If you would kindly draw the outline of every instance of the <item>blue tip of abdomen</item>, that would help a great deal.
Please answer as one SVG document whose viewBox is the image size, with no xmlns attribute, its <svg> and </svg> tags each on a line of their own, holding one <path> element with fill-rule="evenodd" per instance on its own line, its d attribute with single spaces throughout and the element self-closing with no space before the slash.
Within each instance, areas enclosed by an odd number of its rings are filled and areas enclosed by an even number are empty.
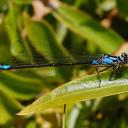
<svg viewBox="0 0 128 128">
<path fill-rule="evenodd" d="M 7 70 L 11 68 L 11 65 L 0 65 L 0 69 Z"/>
</svg>

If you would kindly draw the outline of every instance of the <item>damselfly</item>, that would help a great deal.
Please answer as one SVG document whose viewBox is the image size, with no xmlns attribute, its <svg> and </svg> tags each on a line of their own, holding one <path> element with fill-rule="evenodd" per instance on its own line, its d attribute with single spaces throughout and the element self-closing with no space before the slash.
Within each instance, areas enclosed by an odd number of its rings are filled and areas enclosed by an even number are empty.
<svg viewBox="0 0 128 128">
<path fill-rule="evenodd" d="M 94 65 L 96 69 L 97 74 L 99 81 L 99 86 L 101 82 L 101 81 L 100 77 L 99 72 L 103 71 L 107 69 L 112 68 L 112 72 L 111 72 L 109 80 L 112 80 L 113 76 L 115 77 L 119 74 L 119 70 L 126 64 L 128 63 L 128 55 L 127 53 L 123 53 L 119 56 L 114 56 L 106 54 L 103 54 L 90 60 L 83 57 L 82 59 L 84 60 L 80 61 L 71 61 L 73 60 L 68 58 L 64 57 L 66 58 L 62 58 L 58 60 L 57 61 L 57 62 L 45 63 L 44 62 L 37 64 L 39 63 L 27 63 L 21 64 L 23 63 L 19 64 L 2 64 L 0 65 L 0 69 L 1 71 L 4 70 L 20 69 L 25 68 L 34 68 L 45 67 L 54 66 L 52 67 L 65 66 L 80 65 L 84 64 L 83 65 L 89 64 L 87 65 Z M 99 71 L 99 67 L 106 67 L 103 70 Z"/>
</svg>

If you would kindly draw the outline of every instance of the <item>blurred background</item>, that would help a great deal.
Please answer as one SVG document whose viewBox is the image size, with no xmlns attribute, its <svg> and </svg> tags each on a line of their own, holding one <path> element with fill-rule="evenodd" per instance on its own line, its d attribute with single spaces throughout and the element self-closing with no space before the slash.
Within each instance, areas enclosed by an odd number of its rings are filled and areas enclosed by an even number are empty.
<svg viewBox="0 0 128 128">
<path fill-rule="evenodd" d="M 102 53 L 106 53 L 114 55 L 120 55 L 120 53 L 128 51 L 128 1 L 126 0 L 59 0 L 61 1 L 53 0 L 0 0 L 0 64 L 15 64 L 28 63 L 57 62 L 62 62 L 74 60 L 81 61 L 85 58 L 85 61 L 90 56 Z M 41 114 L 25 117 L 17 116 L 16 113 L 23 109 L 26 106 L 30 104 L 40 96 L 45 94 L 57 87 L 72 80 L 80 78 L 87 75 L 95 73 L 95 70 L 89 66 L 72 66 L 74 67 L 44 68 L 21 69 L 10 71 L 4 71 L 0 72 L 0 128 L 61 128 L 62 124 L 63 107 L 49 110 L 43 110 Z M 67 110 L 66 121 L 66 128 L 128 128 L 128 95 L 126 94 L 117 95 L 95 100 L 84 101 L 73 105 Z M 69 58 L 66 60 L 63 58 Z"/>
</svg>

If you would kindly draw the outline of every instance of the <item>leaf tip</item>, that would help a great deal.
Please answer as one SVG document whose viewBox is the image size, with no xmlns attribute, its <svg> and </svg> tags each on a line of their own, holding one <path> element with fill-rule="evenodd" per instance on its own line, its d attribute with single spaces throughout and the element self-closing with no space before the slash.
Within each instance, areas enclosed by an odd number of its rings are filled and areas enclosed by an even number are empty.
<svg viewBox="0 0 128 128">
<path fill-rule="evenodd" d="M 27 108 L 26 106 L 26 108 L 17 113 L 16 114 L 16 115 L 21 116 L 30 115 L 34 114 L 34 111 L 30 111 L 28 106 Z"/>
</svg>

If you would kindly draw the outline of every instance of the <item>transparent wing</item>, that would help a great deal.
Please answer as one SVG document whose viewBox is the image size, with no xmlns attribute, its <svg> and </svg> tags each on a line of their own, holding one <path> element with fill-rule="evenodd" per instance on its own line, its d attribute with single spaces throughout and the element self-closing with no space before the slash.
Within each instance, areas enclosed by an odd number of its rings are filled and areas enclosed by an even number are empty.
<svg viewBox="0 0 128 128">
<path fill-rule="evenodd" d="M 68 51 L 69 49 L 67 49 L 61 45 L 57 44 L 52 44 L 47 42 L 41 41 L 33 41 L 33 43 L 27 41 L 25 45 L 22 40 L 17 40 L 16 43 L 11 46 L 12 52 L 11 50 L 12 55 L 9 59 L 8 63 L 6 64 L 15 65 L 19 65 L 28 64 L 26 65 L 33 64 L 46 64 L 51 63 L 55 64 L 60 63 L 60 64 L 65 63 L 88 63 L 94 59 L 98 57 L 97 56 L 93 56 L 85 53 L 87 52 L 85 51 L 81 51 L 83 52 L 77 51 L 79 52 L 75 53 L 75 56 L 72 55 L 72 53 L 77 52 L 75 51 L 77 50 L 70 49 L 70 52 Z M 16 49 L 20 48 L 19 49 L 19 50 Z"/>
</svg>

